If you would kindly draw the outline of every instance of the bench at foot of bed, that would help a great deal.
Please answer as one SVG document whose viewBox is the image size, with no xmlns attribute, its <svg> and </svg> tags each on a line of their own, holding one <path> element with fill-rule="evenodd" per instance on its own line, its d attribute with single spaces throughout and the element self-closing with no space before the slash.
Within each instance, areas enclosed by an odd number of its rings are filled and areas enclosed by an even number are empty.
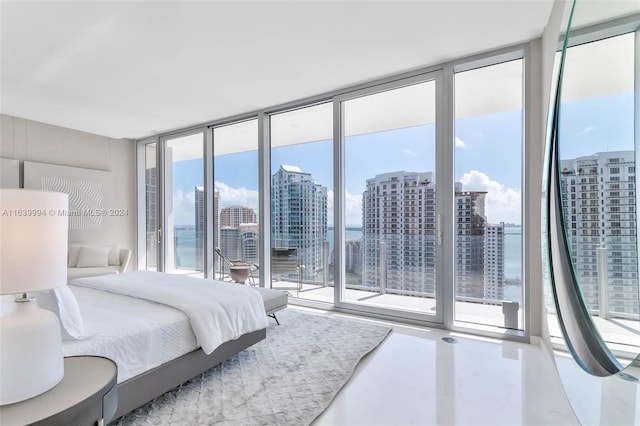
<svg viewBox="0 0 640 426">
<path fill-rule="evenodd" d="M 260 287 L 253 287 L 258 291 L 262 297 L 267 315 L 275 319 L 277 324 L 279 325 L 279 322 L 274 313 L 286 308 L 288 304 L 288 292 L 283 291 Z"/>
</svg>

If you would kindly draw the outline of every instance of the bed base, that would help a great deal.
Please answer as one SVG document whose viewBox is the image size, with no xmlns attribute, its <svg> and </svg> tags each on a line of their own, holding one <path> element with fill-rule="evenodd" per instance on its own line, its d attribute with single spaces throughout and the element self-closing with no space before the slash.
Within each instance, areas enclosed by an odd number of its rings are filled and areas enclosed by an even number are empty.
<svg viewBox="0 0 640 426">
<path fill-rule="evenodd" d="M 240 336 L 238 339 L 226 342 L 221 345 L 208 356 L 200 348 L 123 382 L 118 385 L 118 404 L 114 419 L 118 418 L 196 376 L 221 363 L 256 343 L 266 338 L 266 328 Z"/>
</svg>

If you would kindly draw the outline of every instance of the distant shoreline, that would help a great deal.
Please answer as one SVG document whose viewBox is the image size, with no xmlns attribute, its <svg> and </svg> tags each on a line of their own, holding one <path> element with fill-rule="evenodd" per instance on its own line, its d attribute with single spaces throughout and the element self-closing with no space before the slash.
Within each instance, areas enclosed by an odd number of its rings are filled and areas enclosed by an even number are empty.
<svg viewBox="0 0 640 426">
<path fill-rule="evenodd" d="M 174 226 L 175 231 L 176 230 L 195 230 L 195 225 L 178 225 Z M 360 226 L 347 226 L 344 230 L 351 231 L 362 231 L 362 227 Z M 521 228 L 521 225 L 515 224 L 504 224 L 505 228 Z M 327 227 L 327 230 L 334 230 L 334 226 L 329 226 L 331 227 Z"/>
</svg>

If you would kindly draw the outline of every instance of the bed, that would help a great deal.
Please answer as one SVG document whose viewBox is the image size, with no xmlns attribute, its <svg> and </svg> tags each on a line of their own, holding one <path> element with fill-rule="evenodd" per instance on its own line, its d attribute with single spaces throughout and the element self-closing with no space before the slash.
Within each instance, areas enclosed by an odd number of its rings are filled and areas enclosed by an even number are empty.
<svg viewBox="0 0 640 426">
<path fill-rule="evenodd" d="M 85 355 L 97 355 L 113 359 L 118 366 L 118 401 L 116 413 L 105 413 L 105 418 L 115 419 L 231 357 L 266 337 L 267 319 L 262 298 L 257 291 L 249 287 L 194 278 L 145 271 L 73 280 L 64 290 L 70 292 L 77 301 L 82 322 L 82 332 L 64 339 L 63 348 L 64 356 Z M 179 293 L 184 290 L 191 293 L 184 298 Z"/>
</svg>

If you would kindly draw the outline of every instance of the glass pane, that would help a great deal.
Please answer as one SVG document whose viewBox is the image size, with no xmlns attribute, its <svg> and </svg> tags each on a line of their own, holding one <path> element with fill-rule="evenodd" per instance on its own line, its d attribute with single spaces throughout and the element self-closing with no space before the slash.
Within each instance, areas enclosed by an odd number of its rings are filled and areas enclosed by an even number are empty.
<svg viewBox="0 0 640 426">
<path fill-rule="evenodd" d="M 153 143 L 145 145 L 145 223 L 146 245 L 146 261 L 145 270 L 158 271 L 157 255 L 158 253 L 158 225 L 157 220 L 158 216 L 157 201 L 157 150 L 156 143 Z"/>
<path fill-rule="evenodd" d="M 436 225 L 435 162 L 435 81 L 429 81 L 350 100 L 344 102 L 345 131 L 346 227 L 345 231 L 346 287 L 343 291 L 343 300 L 360 304 L 435 314 L 436 265 L 435 234 Z"/>
<path fill-rule="evenodd" d="M 522 264 L 522 122 L 523 60 L 517 60 L 455 74 L 455 236 L 455 320 L 515 329 L 523 329 Z"/>
<path fill-rule="evenodd" d="M 610 348 L 621 357 L 631 359 L 637 355 L 640 344 L 640 312 L 638 270 L 636 176 L 635 170 L 634 109 L 634 34 L 631 33 L 569 48 L 567 52 L 563 79 L 559 146 L 564 219 L 575 273 L 585 303 L 599 332 Z M 552 335 L 561 336 L 557 321 L 549 319 Z"/>
<path fill-rule="evenodd" d="M 271 246 L 272 288 L 291 289 L 290 293 L 295 297 L 329 302 L 333 302 L 333 278 L 330 265 L 333 236 L 328 233 L 328 221 L 333 221 L 333 193 L 332 102 L 271 116 L 271 173 L 271 221 L 272 229 Z"/>
<path fill-rule="evenodd" d="M 221 280 L 236 280 L 255 285 L 259 284 L 259 243 L 258 220 L 259 216 L 258 167 L 258 123 L 256 119 L 213 128 L 215 192 L 214 196 L 215 232 L 214 242 L 217 252 L 214 263 L 215 278 Z"/>
<path fill-rule="evenodd" d="M 204 195 L 203 152 L 203 133 L 173 139 L 166 141 L 165 158 L 165 255 L 165 272 L 203 276 L 204 244 Z"/>
</svg>

